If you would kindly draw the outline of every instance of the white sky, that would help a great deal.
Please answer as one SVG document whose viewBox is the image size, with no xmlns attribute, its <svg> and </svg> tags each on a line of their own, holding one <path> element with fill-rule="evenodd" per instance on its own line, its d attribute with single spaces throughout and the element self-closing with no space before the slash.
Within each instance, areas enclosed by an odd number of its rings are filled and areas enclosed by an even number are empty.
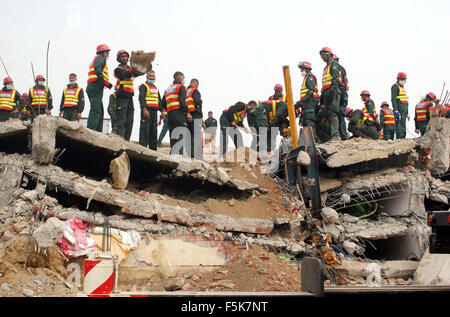
<svg viewBox="0 0 450 317">
<path fill-rule="evenodd" d="M 340 62 L 347 70 L 350 84 L 349 105 L 354 108 L 361 108 L 360 91 L 369 89 L 378 111 L 382 101 L 390 101 L 390 88 L 401 70 L 409 75 L 406 90 L 410 97 L 410 114 L 409 131 L 414 132 L 414 107 L 421 97 L 432 90 L 439 98 L 444 80 L 450 87 L 449 68 L 450 47 L 449 34 L 450 1 L 330 1 L 244 0 L 110 1 L 60 1 L 52 0 L 30 1 L 0 1 L 0 19 L 2 23 L 2 43 L 0 53 L 19 92 L 25 92 L 33 83 L 31 65 L 33 61 L 36 73 L 45 75 L 45 62 L 47 42 L 51 40 L 49 64 L 49 86 L 54 97 L 53 115 L 58 115 L 60 98 L 71 72 L 77 73 L 80 86 L 86 88 L 88 67 L 95 55 L 96 45 L 106 42 L 112 49 L 108 64 L 111 78 L 116 65 L 116 54 L 119 49 L 153 51 L 157 52 L 154 68 L 157 74 L 157 85 L 162 92 L 171 84 L 173 73 L 179 69 L 185 74 L 187 85 L 192 77 L 199 78 L 205 114 L 211 109 L 218 120 L 222 110 L 238 101 L 264 100 L 270 96 L 276 83 L 283 83 L 282 65 L 290 65 L 294 99 L 298 101 L 302 77 L 296 65 L 303 60 L 312 62 L 313 72 L 320 80 L 324 64 L 319 55 L 320 48 L 328 45 L 340 58 Z M 136 111 L 132 139 L 138 140 L 140 115 L 137 93 L 134 99 Z M 105 90 L 104 100 L 105 114 L 109 95 L 111 91 Z M 88 96 L 83 116 L 89 115 Z M 141 77 L 136 80 L 135 90 L 145 79 Z M 0 67 L 0 76 L 5 78 L 6 74 Z"/>
</svg>

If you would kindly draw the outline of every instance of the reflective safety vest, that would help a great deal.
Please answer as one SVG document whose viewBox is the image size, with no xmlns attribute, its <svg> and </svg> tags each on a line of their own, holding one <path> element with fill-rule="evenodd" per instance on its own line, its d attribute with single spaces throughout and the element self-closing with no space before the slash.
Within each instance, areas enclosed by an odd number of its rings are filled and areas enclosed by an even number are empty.
<svg viewBox="0 0 450 317">
<path fill-rule="evenodd" d="M 421 102 L 417 104 L 415 109 L 416 113 L 416 121 L 420 122 L 425 121 L 427 121 L 427 109 L 430 102 Z"/>
<path fill-rule="evenodd" d="M 0 109 L 4 110 L 8 110 L 12 111 L 15 105 L 16 105 L 15 101 L 16 91 L 13 89 L 9 91 L 0 90 Z"/>
<path fill-rule="evenodd" d="M 396 99 L 400 100 L 400 102 L 407 105 L 409 104 L 409 100 L 405 90 L 404 87 L 400 86 L 397 82 L 397 86 L 399 87 L 399 93 Z"/>
<path fill-rule="evenodd" d="M 235 122 L 238 123 L 243 121 L 247 115 L 245 109 L 239 112 L 234 113 L 233 116 Z M 230 109 L 226 109 L 226 110 L 223 111 L 226 112 Z"/>
<path fill-rule="evenodd" d="M 98 78 L 96 73 L 95 70 L 95 63 L 97 58 L 101 56 L 102 55 L 97 55 L 94 59 L 89 68 L 88 77 L 88 83 L 92 83 L 97 81 Z M 106 61 L 105 60 L 105 65 L 102 71 L 103 75 L 104 82 L 105 86 L 109 86 L 110 85 L 109 78 L 108 70 Z"/>
<path fill-rule="evenodd" d="M 134 86 L 133 88 L 134 78 L 136 77 L 132 76 L 133 77 L 129 78 L 122 80 L 114 74 L 117 80 L 115 88 L 116 91 L 119 91 L 121 85 L 123 87 L 123 91 L 126 92 L 130 93 L 134 93 Z M 126 71 L 131 71 L 131 68 L 125 68 Z"/>
<path fill-rule="evenodd" d="M 367 104 L 366 102 L 362 110 L 362 113 L 363 111 L 365 117 L 362 122 L 364 124 L 366 120 L 368 120 L 373 123 L 377 122 L 376 121 L 376 109 L 374 104 L 374 112 L 375 118 L 374 118 L 370 115 L 368 110 L 367 108 Z"/>
<path fill-rule="evenodd" d="M 275 95 L 272 96 L 268 99 L 270 100 L 276 100 L 286 102 L 286 95 L 282 95 L 282 96 L 276 99 L 275 99 Z"/>
<path fill-rule="evenodd" d="M 339 71 L 339 85 L 342 86 L 344 85 L 344 83 L 342 75 L 342 71 Z M 349 84 L 347 76 L 347 74 L 345 74 L 346 88 L 347 91 L 349 91 Z"/>
<path fill-rule="evenodd" d="M 146 96 L 145 99 L 147 107 L 152 108 L 159 109 L 159 105 L 158 90 L 156 87 L 152 86 L 151 86 L 147 83 L 142 84 L 147 88 Z"/>
<path fill-rule="evenodd" d="M 187 88 L 186 99 L 186 103 L 189 112 L 193 112 L 196 110 L 195 105 L 194 99 L 193 98 L 193 94 L 196 89 L 197 88 L 192 87 L 188 87 L 190 88 Z"/>
<path fill-rule="evenodd" d="M 276 114 L 277 108 L 277 103 L 280 101 L 276 100 L 270 100 L 265 102 L 265 103 L 272 104 L 272 108 L 271 112 L 268 113 L 268 121 L 277 120 Z"/>
<path fill-rule="evenodd" d="M 44 89 L 33 87 L 31 87 L 30 90 L 30 95 L 32 100 L 31 102 L 31 106 L 47 106 L 47 101 L 48 87 L 45 87 Z"/>
<path fill-rule="evenodd" d="M 381 110 L 384 114 L 384 125 L 387 126 L 395 126 L 396 124 L 395 117 L 393 109 L 384 109 L 384 108 Z"/>
<path fill-rule="evenodd" d="M 326 66 L 323 73 L 322 82 L 322 91 L 326 90 L 330 88 L 332 84 L 331 65 L 332 64 L 330 64 Z"/>
<path fill-rule="evenodd" d="M 317 78 L 312 74 L 310 74 L 306 76 L 305 75 L 301 89 L 300 96 L 301 101 L 305 97 L 309 90 L 306 85 L 308 77 L 311 76 L 313 76 L 315 80 L 315 85 L 314 89 L 313 98 L 317 99 L 319 98 L 317 84 Z"/>
<path fill-rule="evenodd" d="M 77 105 L 79 100 L 79 95 L 82 88 L 81 87 L 71 88 L 66 87 L 64 90 L 64 99 L 63 108 L 69 107 L 73 107 Z"/>
<path fill-rule="evenodd" d="M 179 92 L 180 88 L 184 85 L 180 84 L 173 84 L 165 91 L 165 95 L 167 106 L 167 111 L 168 113 L 174 110 L 180 109 L 181 106 L 179 100 Z"/>
</svg>

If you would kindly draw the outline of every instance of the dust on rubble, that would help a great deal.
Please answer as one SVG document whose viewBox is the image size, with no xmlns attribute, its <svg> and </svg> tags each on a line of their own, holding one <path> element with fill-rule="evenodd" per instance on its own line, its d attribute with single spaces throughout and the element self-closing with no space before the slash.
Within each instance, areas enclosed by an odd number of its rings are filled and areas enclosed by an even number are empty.
<svg viewBox="0 0 450 317">
<path fill-rule="evenodd" d="M 1 250 L 0 259 L 0 296 L 16 297 L 27 296 L 52 297 L 75 296 L 78 290 L 70 285 L 69 286 L 64 283 L 67 272 L 65 265 L 66 257 L 59 251 L 58 246 L 55 245 L 46 250 L 46 254 L 34 252 L 34 247 L 32 242 L 30 243 L 29 254 L 27 261 L 27 270 L 24 267 L 27 251 L 28 235 L 20 235 L 14 239 L 9 241 L 7 245 Z"/>
<path fill-rule="evenodd" d="M 182 272 L 174 272 L 170 275 L 160 270 L 153 270 L 138 278 L 137 274 L 119 274 L 119 282 L 120 290 L 125 292 L 140 291 L 187 291 L 210 292 L 266 292 L 270 291 L 281 292 L 296 292 L 301 290 L 301 272 L 295 261 L 286 261 L 274 253 L 266 251 L 263 247 L 249 244 L 248 249 L 239 244 L 234 244 L 230 242 L 231 246 L 227 250 L 227 263 L 223 266 L 210 270 L 196 268 L 183 270 Z"/>
</svg>

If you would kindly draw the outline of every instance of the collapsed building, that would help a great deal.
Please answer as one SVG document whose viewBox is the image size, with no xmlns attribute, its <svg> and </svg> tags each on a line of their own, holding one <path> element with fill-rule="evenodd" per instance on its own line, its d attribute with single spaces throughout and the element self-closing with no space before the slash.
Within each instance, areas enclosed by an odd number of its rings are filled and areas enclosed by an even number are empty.
<svg viewBox="0 0 450 317">
<path fill-rule="evenodd" d="M 254 261 L 269 261 L 274 268 L 276 260 L 268 254 L 283 255 L 290 274 L 300 275 L 301 259 L 306 256 L 320 257 L 326 262 L 328 283 L 343 285 L 366 284 L 369 263 L 379 264 L 387 284 L 400 278 L 409 283 L 449 284 L 448 271 L 450 262 L 447 258 L 438 263 L 429 260 L 430 255 L 426 253 L 430 229 L 427 225 L 427 210 L 448 210 L 450 197 L 449 168 L 450 126 L 445 118 L 433 118 L 424 137 L 413 140 L 381 141 L 354 139 L 317 145 L 317 162 L 320 173 L 320 187 L 322 208 L 320 217 L 312 217 L 309 203 L 282 179 L 261 171 L 261 162 L 250 160 L 249 149 L 244 150 L 245 162 L 199 161 L 148 149 L 114 135 L 99 133 L 84 127 L 79 123 L 48 116 L 38 116 L 34 123 L 12 120 L 0 125 L 0 206 L 0 233 L 3 241 L 3 259 L 16 239 L 26 235 L 31 249 L 15 264 L 26 265 L 33 252 L 42 253 L 57 246 L 64 232 L 64 223 L 74 218 L 94 228 L 109 226 L 116 230 L 139 233 L 136 245 L 124 255 L 121 263 L 119 281 L 124 286 L 149 277 L 145 270 L 162 271 L 167 278 L 161 287 L 166 290 L 239 290 L 236 277 L 217 279 L 207 287 L 191 281 L 189 289 L 184 282 L 177 281 L 179 271 L 195 258 L 192 268 L 208 267 L 217 270 L 232 262 L 232 252 L 246 252 L 254 246 L 264 251 L 252 260 L 245 259 L 244 265 L 256 270 Z M 280 276 L 276 283 L 245 290 L 267 291 L 300 290 L 299 281 L 287 281 L 284 288 Z M 164 261 L 151 256 L 156 249 L 165 250 Z M 11 263 L 10 257 L 8 264 L 0 262 L 0 274 L 6 274 Z M 158 247 L 142 242 L 146 236 L 158 241 Z M 170 251 L 173 256 L 170 264 L 178 269 L 166 269 Z M 211 251 L 208 246 L 217 251 L 207 259 L 200 256 Z M 195 240 L 199 250 L 186 246 Z M 192 250 L 182 259 L 177 258 L 187 249 Z M 182 245 L 173 245 L 173 239 L 182 239 Z M 61 268 L 56 271 L 64 277 L 68 273 Z"/>
</svg>

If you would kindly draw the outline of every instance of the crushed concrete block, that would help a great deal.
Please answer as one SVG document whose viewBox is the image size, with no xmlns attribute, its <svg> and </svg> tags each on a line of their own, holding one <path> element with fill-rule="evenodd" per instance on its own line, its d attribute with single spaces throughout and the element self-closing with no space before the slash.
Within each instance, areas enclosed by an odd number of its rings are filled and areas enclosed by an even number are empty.
<svg viewBox="0 0 450 317">
<path fill-rule="evenodd" d="M 184 277 L 180 276 L 176 277 L 170 278 L 165 282 L 164 289 L 167 291 L 175 291 L 181 289 L 184 284 L 185 280 Z"/>
<path fill-rule="evenodd" d="M 16 223 L 12 225 L 12 228 L 14 232 L 19 233 L 21 232 L 28 227 L 28 223 L 26 222 L 18 222 L 20 223 Z"/>
<path fill-rule="evenodd" d="M 343 247 L 349 254 L 353 255 L 355 254 L 360 255 L 364 254 L 365 248 L 353 242 L 347 240 L 343 242 Z"/>
<path fill-rule="evenodd" d="M 113 182 L 112 187 L 116 189 L 124 189 L 127 187 L 130 174 L 130 161 L 128 156 L 126 152 L 123 152 L 119 157 L 111 161 L 110 168 L 110 172 L 112 175 Z"/>
<path fill-rule="evenodd" d="M 333 209 L 328 207 L 324 207 L 326 208 L 323 208 L 321 213 L 322 217 L 327 224 L 331 224 L 336 223 L 339 219 L 339 214 Z"/>
<path fill-rule="evenodd" d="M 282 225 L 287 224 L 291 221 L 290 220 L 289 218 L 275 218 L 274 223 L 276 225 Z"/>
<path fill-rule="evenodd" d="M 228 183 L 231 179 L 231 178 L 228 174 L 224 168 L 220 167 L 218 167 L 217 170 L 217 174 L 221 182 L 224 184 Z"/>
<path fill-rule="evenodd" d="M 34 296 L 34 292 L 31 290 L 27 289 L 23 289 L 23 295 L 27 297 L 32 297 Z"/>
<path fill-rule="evenodd" d="M 424 254 L 414 274 L 413 285 L 429 285 L 437 286 L 441 285 L 446 286 L 450 285 L 450 254 L 430 254 L 428 249 Z"/>
<path fill-rule="evenodd" d="M 413 277 L 414 273 L 419 266 L 419 262 L 415 261 L 388 261 L 383 263 L 381 269 L 382 276 L 385 278 L 398 278 L 407 279 Z"/>
<path fill-rule="evenodd" d="M 339 240 L 340 236 L 340 231 L 336 226 L 335 224 L 329 224 L 323 223 L 323 228 L 324 232 L 331 235 L 335 240 Z"/>
<path fill-rule="evenodd" d="M 303 166 L 309 166 L 311 163 L 311 159 L 308 153 L 304 151 L 300 151 L 297 157 L 297 163 Z"/>
<path fill-rule="evenodd" d="M 48 219 L 46 223 L 39 226 L 33 233 L 33 237 L 35 241 L 40 248 L 49 248 L 56 244 L 59 239 L 64 235 L 64 225 L 62 221 L 54 217 Z"/>
<path fill-rule="evenodd" d="M 391 143 L 380 140 L 371 140 L 359 138 L 356 138 L 345 141 L 339 142 L 332 142 L 316 145 L 320 157 L 324 158 L 327 166 L 331 168 L 336 168 L 346 166 L 350 166 L 358 163 L 371 161 L 373 160 L 386 159 L 393 155 L 398 155 L 412 152 L 416 146 L 416 141 L 407 139 L 397 140 Z"/>
</svg>

